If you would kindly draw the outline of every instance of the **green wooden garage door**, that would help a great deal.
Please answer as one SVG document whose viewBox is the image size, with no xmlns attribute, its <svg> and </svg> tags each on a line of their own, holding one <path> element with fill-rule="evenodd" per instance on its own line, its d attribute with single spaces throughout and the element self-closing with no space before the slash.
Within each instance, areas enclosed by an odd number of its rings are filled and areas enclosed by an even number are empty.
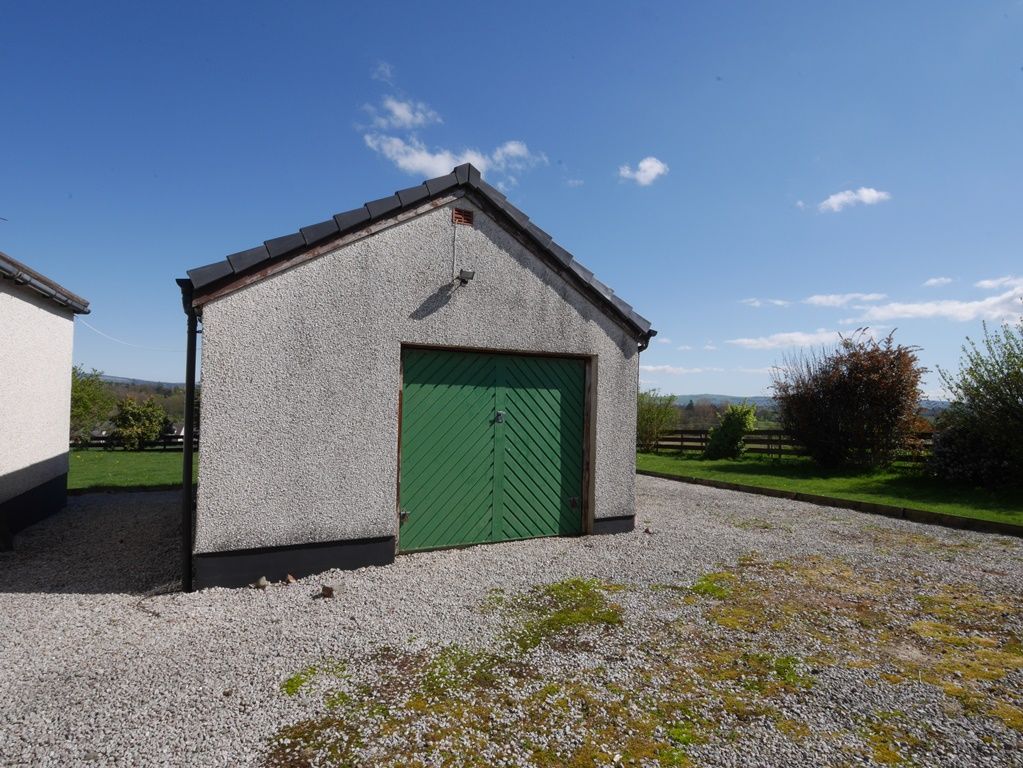
<svg viewBox="0 0 1023 768">
<path fill-rule="evenodd" d="M 408 349 L 403 354 L 400 486 L 401 523 L 399 541 L 401 550 L 406 551 L 581 532 L 581 509 L 584 411 L 584 361 L 576 359 L 533 357 L 432 350 Z"/>
</svg>

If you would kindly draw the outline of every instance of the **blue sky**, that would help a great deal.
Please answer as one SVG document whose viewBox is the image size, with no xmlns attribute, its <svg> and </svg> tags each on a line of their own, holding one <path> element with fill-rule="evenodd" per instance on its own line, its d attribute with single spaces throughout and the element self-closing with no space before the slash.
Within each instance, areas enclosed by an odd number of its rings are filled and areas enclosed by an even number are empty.
<svg viewBox="0 0 1023 768">
<path fill-rule="evenodd" d="M 0 41 L 2 69 L 0 248 L 90 299 L 94 310 L 76 328 L 75 361 L 114 375 L 183 381 L 184 318 L 174 280 L 184 271 L 384 195 L 472 158 L 532 218 L 653 322 L 660 334 L 642 358 L 642 382 L 678 393 L 761 394 L 769 388 L 768 368 L 803 344 L 818 345 L 862 324 L 919 347 L 926 366 L 954 366 L 964 337 L 979 334 L 982 322 L 1018 314 L 1023 287 L 1021 208 L 1023 161 L 1023 2 L 742 3 L 520 4 L 449 6 L 397 2 L 382 10 L 329 3 L 246 4 L 4 4 Z"/>
</svg>

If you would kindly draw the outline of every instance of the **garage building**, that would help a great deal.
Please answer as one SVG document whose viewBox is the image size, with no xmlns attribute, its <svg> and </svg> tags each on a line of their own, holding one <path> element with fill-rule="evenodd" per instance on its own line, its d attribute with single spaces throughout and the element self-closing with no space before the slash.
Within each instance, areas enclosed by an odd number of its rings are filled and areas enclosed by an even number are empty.
<svg viewBox="0 0 1023 768">
<path fill-rule="evenodd" d="M 545 536 L 629 531 L 634 519 L 635 424 L 639 353 L 657 331 L 466 164 L 452 172 L 195 270 L 179 282 L 192 331 L 202 324 L 201 436 L 196 501 L 185 491 L 186 588 L 249 583 L 257 579 L 392 562 L 396 553 Z"/>
</svg>

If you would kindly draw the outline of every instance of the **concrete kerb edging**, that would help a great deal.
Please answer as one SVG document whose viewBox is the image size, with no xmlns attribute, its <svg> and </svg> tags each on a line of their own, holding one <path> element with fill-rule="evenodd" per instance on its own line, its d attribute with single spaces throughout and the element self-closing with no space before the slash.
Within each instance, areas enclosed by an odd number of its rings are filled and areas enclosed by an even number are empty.
<svg viewBox="0 0 1023 768">
<path fill-rule="evenodd" d="M 688 476 L 681 476 L 647 470 L 637 470 L 637 474 L 692 484 L 808 503 L 816 505 L 844 509 L 957 529 L 1014 536 L 1023 538 L 1023 525 L 955 516 L 922 510 L 801 493 Z"/>
</svg>

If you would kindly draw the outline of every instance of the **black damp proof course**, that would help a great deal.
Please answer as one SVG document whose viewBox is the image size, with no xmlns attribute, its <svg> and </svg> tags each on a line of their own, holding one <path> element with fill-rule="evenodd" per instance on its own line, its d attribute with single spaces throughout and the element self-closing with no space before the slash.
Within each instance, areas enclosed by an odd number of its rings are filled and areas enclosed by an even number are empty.
<svg viewBox="0 0 1023 768">
<path fill-rule="evenodd" d="M 284 581 L 289 575 L 299 578 L 333 569 L 349 570 L 369 566 L 381 566 L 393 563 L 395 558 L 395 537 L 371 538 L 197 554 L 192 557 L 192 589 L 199 589 L 213 587 L 242 587 L 255 583 L 261 576 L 272 582 Z"/>
<path fill-rule="evenodd" d="M 0 550 L 11 549 L 14 534 L 56 513 L 66 506 L 67 494 L 67 473 L 62 473 L 0 504 Z"/>
<path fill-rule="evenodd" d="M 632 532 L 635 528 L 635 516 L 622 516 L 624 517 L 602 518 L 595 518 L 593 522 L 592 531 L 592 535 L 603 535 L 625 533 Z"/>
</svg>

